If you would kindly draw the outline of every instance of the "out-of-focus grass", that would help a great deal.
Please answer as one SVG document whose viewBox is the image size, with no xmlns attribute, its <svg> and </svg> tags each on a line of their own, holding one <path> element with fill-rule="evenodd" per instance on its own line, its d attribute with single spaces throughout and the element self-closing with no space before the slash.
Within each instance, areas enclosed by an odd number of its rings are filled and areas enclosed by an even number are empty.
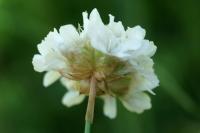
<svg viewBox="0 0 200 133">
<path fill-rule="evenodd" d="M 200 27 L 200 2 L 193 0 L 167 0 L 161 1 L 155 0 L 151 1 L 143 0 L 126 0 L 122 1 L 118 0 L 105 1 L 99 0 L 94 1 L 90 0 L 81 1 L 75 0 L 74 1 L 64 0 L 57 1 L 51 0 L 0 0 L 0 133 L 76 133 L 82 132 L 84 127 L 84 117 L 86 105 L 86 101 L 81 105 L 69 109 L 63 106 L 60 101 L 66 90 L 59 83 L 55 84 L 48 88 L 42 86 L 42 75 L 33 71 L 31 62 L 33 54 L 37 52 L 36 47 L 49 31 L 62 25 L 71 23 L 76 26 L 82 23 L 81 12 L 86 10 L 90 11 L 94 7 L 98 8 L 104 21 L 108 23 L 108 18 L 107 14 L 111 13 L 126 26 L 142 25 L 147 31 L 147 38 L 154 41 L 158 48 L 156 55 L 154 56 L 156 72 L 160 80 L 160 87 L 155 89 L 156 96 L 152 96 L 153 108 L 140 115 L 127 112 L 119 101 L 118 108 L 118 117 L 114 120 L 107 119 L 102 113 L 102 101 L 98 99 L 95 114 L 95 123 L 93 128 L 93 132 L 98 133 L 106 132 L 119 133 L 123 132 L 128 133 L 195 133 L 200 132 L 200 120 L 199 116 L 200 96 L 199 84 L 200 66 L 200 47 L 199 43 Z"/>
</svg>

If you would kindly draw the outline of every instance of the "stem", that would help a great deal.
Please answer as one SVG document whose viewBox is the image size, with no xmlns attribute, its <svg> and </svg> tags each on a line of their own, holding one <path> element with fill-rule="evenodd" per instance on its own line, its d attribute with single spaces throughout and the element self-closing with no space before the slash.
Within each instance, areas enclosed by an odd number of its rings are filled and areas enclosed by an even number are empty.
<svg viewBox="0 0 200 133">
<path fill-rule="evenodd" d="M 87 120 L 85 123 L 85 132 L 83 133 L 90 133 L 91 122 L 90 124 Z"/>
<path fill-rule="evenodd" d="M 90 129 L 92 122 L 93 124 L 94 110 L 95 103 L 96 91 L 96 87 L 95 89 L 96 85 L 96 81 L 95 77 L 92 76 L 91 79 L 90 84 L 89 97 L 88 102 L 87 109 L 85 117 L 85 122 L 86 120 L 85 125 L 85 133 L 90 133 Z"/>
</svg>

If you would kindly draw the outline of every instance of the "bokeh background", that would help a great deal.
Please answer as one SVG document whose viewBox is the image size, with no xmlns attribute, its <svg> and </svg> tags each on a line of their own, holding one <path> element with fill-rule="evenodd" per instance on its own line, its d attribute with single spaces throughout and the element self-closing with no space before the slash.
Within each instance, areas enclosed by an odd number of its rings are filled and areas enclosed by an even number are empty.
<svg viewBox="0 0 200 133">
<path fill-rule="evenodd" d="M 153 57 L 155 61 L 155 70 L 160 80 L 160 87 L 155 89 L 156 96 L 151 96 L 152 100 L 153 108 L 140 115 L 128 112 L 119 102 L 118 107 L 118 117 L 113 120 L 106 118 L 102 113 L 102 101 L 98 99 L 95 114 L 95 123 L 93 127 L 93 133 L 200 133 L 200 34 L 200 0 L 115 0 L 33 0 L 0 0 L 0 133 L 82 133 L 84 128 L 84 118 L 86 106 L 86 101 L 79 106 L 68 108 L 64 107 L 61 103 L 61 98 L 67 90 L 58 82 L 47 88 L 42 87 L 42 82 L 43 74 L 35 73 L 31 63 L 33 55 L 38 52 L 36 46 L 46 36 L 48 32 L 65 24 L 73 24 L 78 27 L 78 23 L 82 24 L 82 11 L 86 11 L 90 12 L 95 6 L 98 9 L 104 22 L 108 22 L 108 14 L 110 13 L 116 16 L 116 20 L 121 20 L 125 27 L 130 26 L 140 25 L 147 30 L 147 38 L 154 41 L 158 48 L 157 54 Z"/>
</svg>

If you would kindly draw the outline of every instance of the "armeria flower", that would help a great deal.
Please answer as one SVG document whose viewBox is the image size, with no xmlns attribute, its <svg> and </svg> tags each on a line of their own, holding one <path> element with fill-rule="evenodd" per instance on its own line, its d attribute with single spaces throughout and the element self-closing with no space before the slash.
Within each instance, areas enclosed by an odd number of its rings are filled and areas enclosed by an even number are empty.
<svg viewBox="0 0 200 133">
<path fill-rule="evenodd" d="M 91 82 L 93 82 L 93 87 L 96 91 L 93 91 L 94 97 L 99 97 L 104 100 L 104 105 L 103 110 L 104 114 L 110 118 L 115 118 L 117 113 L 117 108 L 116 99 L 119 99 L 128 110 L 132 112 L 141 113 L 145 110 L 151 108 L 151 102 L 147 92 L 154 94 L 152 90 L 158 86 L 159 82 L 153 70 L 153 61 L 151 58 L 156 51 L 156 47 L 153 42 L 145 39 L 145 30 L 139 26 L 125 29 L 121 22 L 115 22 L 113 16 L 109 15 L 110 20 L 108 25 L 103 23 L 97 10 L 95 8 L 89 16 L 87 12 L 83 12 L 83 28 L 76 29 L 73 25 L 67 25 L 63 26 L 57 31 L 56 29 L 48 34 L 46 38 L 38 45 L 39 54 L 34 55 L 33 60 L 33 64 L 35 71 L 42 72 L 46 72 L 43 83 L 46 88 L 60 78 L 62 84 L 68 89 L 68 90 L 62 100 L 63 104 L 69 107 L 76 105 L 82 102 L 86 96 L 92 94 L 91 87 Z"/>
</svg>

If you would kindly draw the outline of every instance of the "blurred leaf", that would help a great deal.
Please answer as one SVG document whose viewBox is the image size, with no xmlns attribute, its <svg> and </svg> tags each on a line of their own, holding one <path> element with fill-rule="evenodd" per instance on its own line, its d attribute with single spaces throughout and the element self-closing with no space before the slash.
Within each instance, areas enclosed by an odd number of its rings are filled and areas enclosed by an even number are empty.
<svg viewBox="0 0 200 133">
<path fill-rule="evenodd" d="M 161 88 L 173 98 L 181 107 L 187 111 L 187 112 L 192 113 L 196 115 L 197 114 L 199 115 L 198 111 L 200 111 L 199 108 L 199 107 L 189 95 L 184 90 L 179 84 L 176 80 L 171 73 L 168 72 L 165 68 L 160 65 L 157 70 L 160 80 L 160 84 Z"/>
</svg>

